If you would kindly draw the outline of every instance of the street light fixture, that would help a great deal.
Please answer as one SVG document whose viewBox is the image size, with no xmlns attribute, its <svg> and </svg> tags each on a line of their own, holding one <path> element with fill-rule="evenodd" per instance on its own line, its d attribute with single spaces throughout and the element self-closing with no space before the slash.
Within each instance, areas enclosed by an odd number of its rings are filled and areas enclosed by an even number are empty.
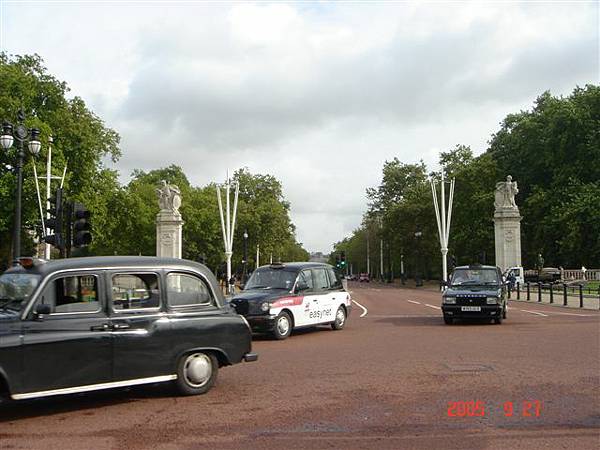
<svg viewBox="0 0 600 450">
<path fill-rule="evenodd" d="M 18 112 L 18 125 L 13 130 L 13 125 L 6 121 L 3 123 L 2 134 L 0 137 L 0 144 L 5 151 L 11 148 L 15 140 L 17 141 L 17 160 L 16 169 L 17 183 L 15 193 L 15 214 L 13 228 L 13 260 L 17 260 L 20 256 L 21 250 L 21 213 L 22 191 L 22 172 L 25 155 L 24 144 L 27 140 L 27 147 L 30 154 L 35 158 L 39 153 L 41 149 L 41 144 L 38 139 L 40 132 L 37 128 L 27 129 L 23 123 L 25 119 L 25 115 L 22 109 Z"/>
</svg>

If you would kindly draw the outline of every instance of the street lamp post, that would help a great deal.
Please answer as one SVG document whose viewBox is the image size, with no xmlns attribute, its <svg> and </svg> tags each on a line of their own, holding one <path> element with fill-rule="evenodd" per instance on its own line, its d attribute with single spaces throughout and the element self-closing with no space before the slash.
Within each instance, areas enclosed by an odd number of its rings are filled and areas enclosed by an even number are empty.
<svg viewBox="0 0 600 450">
<path fill-rule="evenodd" d="M 423 286 L 421 275 L 421 268 L 422 270 L 421 263 L 421 242 L 422 232 L 418 231 L 414 233 L 414 235 L 417 241 L 417 262 L 415 270 L 415 282 L 417 287 Z"/>
<path fill-rule="evenodd" d="M 242 284 L 246 284 L 247 270 L 247 261 L 248 257 L 247 250 L 247 245 L 248 235 L 247 230 L 244 230 L 243 237 L 243 268 L 242 280 Z"/>
<path fill-rule="evenodd" d="M 223 235 L 224 245 L 227 267 L 227 273 L 228 293 L 233 294 L 233 287 L 231 283 L 232 272 L 231 271 L 231 262 L 233 243 L 233 238 L 235 226 L 239 189 L 239 185 L 237 181 L 232 181 L 227 173 L 227 179 L 224 185 L 226 198 L 226 217 L 225 219 L 221 197 L 221 186 L 217 185 L 217 196 Z M 235 195 L 234 193 L 233 215 L 230 217 L 230 191 L 233 184 Z"/>
<path fill-rule="evenodd" d="M 17 140 L 17 156 L 16 171 L 17 181 L 15 195 L 15 214 L 13 228 L 13 259 L 16 260 L 21 256 L 21 223 L 22 183 L 23 176 L 22 172 L 25 155 L 24 144 L 28 139 L 28 149 L 30 154 L 34 157 L 38 155 L 42 145 L 38 139 L 40 133 L 38 129 L 27 129 L 23 123 L 25 119 L 25 115 L 22 109 L 18 112 L 18 124 L 15 128 L 8 122 L 4 121 L 2 134 L 0 137 L 0 144 L 5 151 L 12 147 L 14 140 Z"/>
</svg>

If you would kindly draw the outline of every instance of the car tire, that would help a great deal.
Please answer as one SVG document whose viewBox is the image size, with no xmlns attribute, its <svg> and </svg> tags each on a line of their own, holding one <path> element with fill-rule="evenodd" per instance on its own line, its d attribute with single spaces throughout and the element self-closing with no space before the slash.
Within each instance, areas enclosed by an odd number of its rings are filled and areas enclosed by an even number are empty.
<svg viewBox="0 0 600 450">
<path fill-rule="evenodd" d="M 347 319 L 346 312 L 343 306 L 339 306 L 339 307 L 336 312 L 335 320 L 331 324 L 332 329 L 335 330 L 340 330 L 344 328 Z"/>
<path fill-rule="evenodd" d="M 452 317 L 448 317 L 444 316 L 444 323 L 447 325 L 451 325 L 455 322 L 454 321 Z"/>
<path fill-rule="evenodd" d="M 180 394 L 185 395 L 194 395 L 203 394 L 209 391 L 214 384 L 216 380 L 218 372 L 218 360 L 214 354 L 206 352 L 192 352 L 181 357 L 178 363 L 176 386 Z"/>
<path fill-rule="evenodd" d="M 494 319 L 496 325 L 497 323 L 498 325 L 502 323 L 502 318 L 503 320 L 502 314 L 502 312 L 499 316 Z"/>
<path fill-rule="evenodd" d="M 291 334 L 292 328 L 292 321 L 289 314 L 283 310 L 276 318 L 273 333 L 274 338 L 278 340 L 283 340 L 287 338 Z"/>
</svg>

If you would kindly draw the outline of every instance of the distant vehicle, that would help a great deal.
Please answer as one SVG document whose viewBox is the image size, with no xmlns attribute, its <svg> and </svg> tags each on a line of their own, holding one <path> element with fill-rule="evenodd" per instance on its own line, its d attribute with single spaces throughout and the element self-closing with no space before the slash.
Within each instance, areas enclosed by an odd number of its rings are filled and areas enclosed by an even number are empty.
<svg viewBox="0 0 600 450">
<path fill-rule="evenodd" d="M 518 283 L 521 285 L 525 282 L 525 278 L 524 271 L 523 267 L 519 266 L 515 266 L 508 269 L 505 273 L 505 278 L 507 282 L 509 280 L 509 276 L 510 274 L 514 275 L 514 284 Z"/>
<path fill-rule="evenodd" d="M 353 281 L 357 281 L 357 275 L 355 274 L 349 274 L 351 275 L 346 275 L 346 280 Z"/>
<path fill-rule="evenodd" d="M 305 262 L 274 264 L 260 267 L 254 271 L 241 293 L 235 295 L 230 301 L 231 306 L 248 320 L 253 331 L 271 333 L 275 339 L 286 339 L 294 329 L 319 325 L 329 325 L 335 330 L 342 330 L 351 311 L 351 296 L 344 288 L 341 277 L 330 264 Z"/>
<path fill-rule="evenodd" d="M 452 324 L 456 319 L 485 318 L 493 319 L 499 325 L 507 315 L 507 303 L 505 293 L 505 286 L 500 268 L 493 266 L 478 265 L 456 267 L 453 272 L 448 285 L 442 296 L 442 309 L 445 324 Z"/>
<path fill-rule="evenodd" d="M 370 278 L 368 273 L 360 273 L 358 277 L 358 281 L 361 282 L 370 282 Z"/>
<path fill-rule="evenodd" d="M 534 282 L 551 283 L 557 282 L 561 280 L 561 273 L 560 269 L 556 268 L 549 267 L 545 267 L 540 270 L 524 270 L 524 281 Z"/>
<path fill-rule="evenodd" d="M 180 259 L 148 257 L 111 256 L 61 259 L 50 261 L 20 258 L 20 265 L 10 268 L 0 276 L 0 395 L 7 395 L 17 400 L 160 382 L 172 382 L 183 395 L 206 393 L 214 384 L 219 367 L 257 359 L 257 355 L 251 352 L 251 331 L 247 322 L 226 305 L 216 279 L 210 270 L 201 264 Z"/>
</svg>

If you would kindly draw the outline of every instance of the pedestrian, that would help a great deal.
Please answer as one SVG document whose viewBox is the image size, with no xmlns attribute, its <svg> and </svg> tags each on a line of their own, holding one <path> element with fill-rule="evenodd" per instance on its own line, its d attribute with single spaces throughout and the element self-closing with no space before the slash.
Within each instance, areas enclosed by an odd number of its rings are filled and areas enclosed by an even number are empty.
<svg viewBox="0 0 600 450">
<path fill-rule="evenodd" d="M 516 283 L 516 278 L 515 274 L 513 270 L 510 270 L 507 278 L 509 285 L 509 290 L 512 291 L 513 291 Z"/>
</svg>

